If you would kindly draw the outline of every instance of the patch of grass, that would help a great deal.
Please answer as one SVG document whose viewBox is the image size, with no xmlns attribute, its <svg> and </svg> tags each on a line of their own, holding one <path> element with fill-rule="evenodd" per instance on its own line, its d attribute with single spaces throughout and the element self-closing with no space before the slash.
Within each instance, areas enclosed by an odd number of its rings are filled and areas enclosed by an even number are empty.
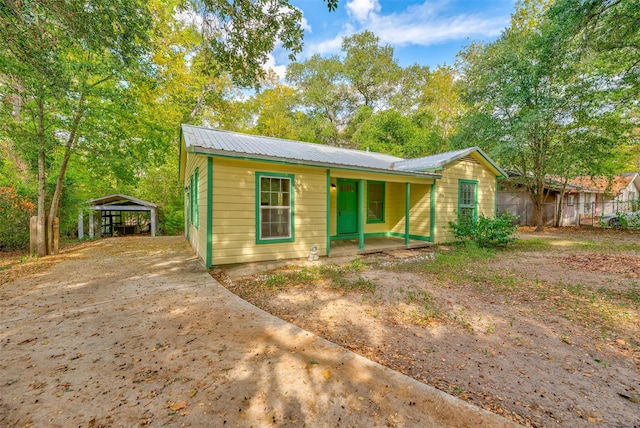
<svg viewBox="0 0 640 428">
<path fill-rule="evenodd" d="M 359 275 L 354 280 L 354 275 L 361 273 L 366 268 L 366 264 L 361 259 L 357 259 L 344 265 L 328 264 L 321 266 L 319 270 L 319 275 L 330 281 L 333 288 L 342 289 L 348 291 L 356 290 L 363 292 L 371 293 L 375 292 L 377 286 L 374 282 Z"/>
<path fill-rule="evenodd" d="M 465 275 L 471 272 L 468 269 L 471 264 L 489 259 L 495 256 L 496 252 L 493 250 L 479 247 L 471 242 L 467 243 L 452 245 L 447 252 L 441 249 L 437 250 L 435 260 L 421 264 L 421 268 L 426 272 L 440 276 L 457 278 L 461 275 Z"/>
<path fill-rule="evenodd" d="M 631 289 L 630 290 L 623 293 L 622 292 L 623 297 L 633 302 L 637 305 L 640 304 L 640 288 L 636 283 L 632 283 L 631 285 Z"/>
<path fill-rule="evenodd" d="M 516 250 L 525 251 L 542 251 L 549 250 L 553 248 L 550 244 L 549 239 L 533 238 L 531 239 L 519 239 L 514 243 L 512 248 Z"/>
</svg>

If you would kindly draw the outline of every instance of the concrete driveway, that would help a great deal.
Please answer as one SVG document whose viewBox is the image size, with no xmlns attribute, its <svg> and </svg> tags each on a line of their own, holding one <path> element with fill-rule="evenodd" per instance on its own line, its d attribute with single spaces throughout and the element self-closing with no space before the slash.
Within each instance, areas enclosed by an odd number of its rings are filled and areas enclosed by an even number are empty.
<svg viewBox="0 0 640 428">
<path fill-rule="evenodd" d="M 266 313 L 235 296 L 210 277 L 183 237 L 159 237 L 155 238 L 118 238 L 99 241 L 64 254 L 65 260 L 45 272 L 15 280 L 0 287 L 0 426 L 255 426 L 363 426 L 512 426 L 508 421 L 370 361 Z"/>
</svg>

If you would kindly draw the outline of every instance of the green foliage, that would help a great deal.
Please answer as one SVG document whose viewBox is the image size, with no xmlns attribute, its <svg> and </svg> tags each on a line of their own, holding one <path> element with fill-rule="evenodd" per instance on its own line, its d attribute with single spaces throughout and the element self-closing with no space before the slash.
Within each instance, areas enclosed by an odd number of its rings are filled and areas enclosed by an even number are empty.
<svg viewBox="0 0 640 428">
<path fill-rule="evenodd" d="M 550 175 L 563 178 L 584 175 L 604 174 L 615 169 L 620 147 L 629 141 L 633 124 L 632 103 L 620 102 L 620 93 L 623 89 L 618 75 L 598 73 L 597 66 L 581 55 L 574 34 L 573 20 L 566 21 L 554 8 L 548 9 L 548 0 L 519 2 L 510 27 L 499 39 L 488 45 L 473 45 L 461 54 L 465 101 L 472 107 L 464 119 L 456 144 L 467 146 L 474 144 L 482 147 L 503 166 L 517 172 L 519 182 L 529 193 L 533 202 L 535 217 L 539 230 L 543 227 L 542 210 L 546 193 L 546 178 Z M 559 2 L 571 10 L 582 7 L 575 2 Z"/>
<path fill-rule="evenodd" d="M 28 196 L 19 193 L 13 185 L 0 187 L 0 251 L 24 249 L 28 248 L 30 228 L 29 227 L 30 218 L 34 213 L 35 206 Z"/>
<path fill-rule="evenodd" d="M 479 246 L 485 248 L 493 248 L 507 245 L 516 241 L 514 234 L 518 227 L 514 222 L 514 217 L 510 212 L 506 212 L 499 216 L 492 218 L 480 215 L 477 221 L 461 224 L 449 222 L 449 226 L 454 230 L 456 238 L 463 240 L 468 240 L 473 241 Z"/>
</svg>

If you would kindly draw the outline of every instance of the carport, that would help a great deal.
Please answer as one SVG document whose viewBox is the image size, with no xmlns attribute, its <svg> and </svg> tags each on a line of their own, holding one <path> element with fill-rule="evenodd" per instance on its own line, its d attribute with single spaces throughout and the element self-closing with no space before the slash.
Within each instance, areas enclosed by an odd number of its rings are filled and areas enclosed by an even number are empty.
<svg viewBox="0 0 640 428">
<path fill-rule="evenodd" d="M 155 236 L 157 221 L 157 205 L 131 196 L 120 194 L 115 194 L 94 199 L 89 201 L 89 234 L 90 238 L 94 238 L 95 234 L 95 229 L 94 212 L 99 212 L 100 216 L 98 218 L 100 235 L 124 235 L 140 233 L 140 224 L 131 224 L 123 220 L 123 213 L 144 212 L 149 212 L 150 216 L 149 231 L 151 236 Z M 84 216 L 81 212 L 78 219 L 78 238 L 82 239 L 84 235 Z"/>
</svg>

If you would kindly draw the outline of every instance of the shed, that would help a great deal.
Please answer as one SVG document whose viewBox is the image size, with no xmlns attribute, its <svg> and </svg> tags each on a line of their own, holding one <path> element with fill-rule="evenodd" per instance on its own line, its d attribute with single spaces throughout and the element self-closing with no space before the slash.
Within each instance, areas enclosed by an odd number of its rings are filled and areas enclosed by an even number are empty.
<svg viewBox="0 0 640 428">
<path fill-rule="evenodd" d="M 157 224 L 157 205 L 131 196 L 120 194 L 114 194 L 107 196 L 93 199 L 89 201 L 89 235 L 92 239 L 95 235 L 94 211 L 100 212 L 99 223 L 100 234 L 113 236 L 114 234 L 125 235 L 140 232 L 135 228 L 141 225 L 129 224 L 122 219 L 123 213 L 142 212 L 148 212 L 150 216 L 149 231 L 151 236 L 155 236 Z M 78 238 L 82 239 L 84 234 L 83 217 L 82 212 L 79 216 L 78 229 Z"/>
</svg>

